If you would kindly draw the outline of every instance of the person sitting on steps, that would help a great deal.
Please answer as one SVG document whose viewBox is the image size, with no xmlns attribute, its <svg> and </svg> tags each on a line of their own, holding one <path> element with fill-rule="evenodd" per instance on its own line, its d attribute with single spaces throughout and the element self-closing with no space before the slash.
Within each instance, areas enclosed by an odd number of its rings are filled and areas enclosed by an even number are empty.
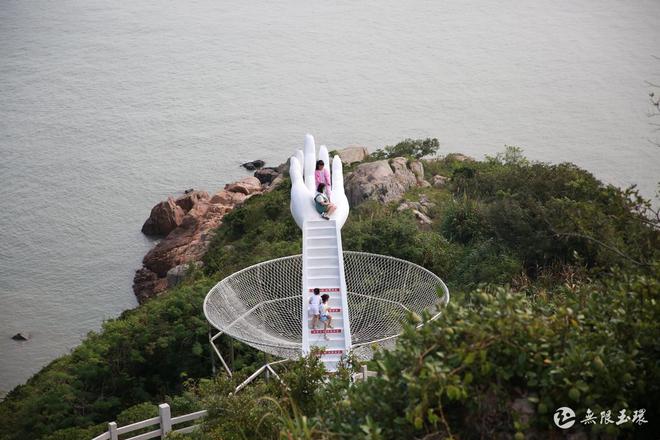
<svg viewBox="0 0 660 440">
<path fill-rule="evenodd" d="M 317 188 L 317 193 L 314 199 L 315 201 L 316 210 L 321 214 L 321 217 L 327 220 L 331 220 L 329 216 L 336 210 L 336 205 L 332 204 L 324 193 L 326 185 L 324 183 L 320 183 Z"/>
<path fill-rule="evenodd" d="M 320 321 L 324 323 L 324 336 L 325 340 L 329 340 L 329 336 L 325 332 L 328 328 L 333 329 L 332 322 L 332 317 L 329 313 L 329 295 L 324 293 L 321 297 L 322 302 L 320 308 Z"/>
</svg>

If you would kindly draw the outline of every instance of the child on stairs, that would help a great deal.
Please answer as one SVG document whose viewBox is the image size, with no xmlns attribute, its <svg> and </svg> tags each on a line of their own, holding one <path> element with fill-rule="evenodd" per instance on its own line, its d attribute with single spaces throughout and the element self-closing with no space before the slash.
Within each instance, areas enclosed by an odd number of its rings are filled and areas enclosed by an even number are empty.
<svg viewBox="0 0 660 440">
<path fill-rule="evenodd" d="M 320 316 L 320 320 L 324 325 L 324 330 L 331 329 L 333 328 L 332 323 L 332 316 L 328 313 L 329 307 L 328 303 L 329 299 L 329 295 L 324 293 L 321 297 Z M 328 334 L 324 332 L 324 336 L 325 340 L 329 340 Z"/>
</svg>

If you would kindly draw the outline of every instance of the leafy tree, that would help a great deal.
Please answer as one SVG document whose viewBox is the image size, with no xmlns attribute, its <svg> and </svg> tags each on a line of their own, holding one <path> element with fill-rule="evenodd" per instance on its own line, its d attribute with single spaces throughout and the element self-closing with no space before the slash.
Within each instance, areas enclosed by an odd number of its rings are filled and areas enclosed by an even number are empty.
<svg viewBox="0 0 660 440">
<path fill-rule="evenodd" d="M 397 157 L 410 157 L 418 159 L 427 156 L 436 154 L 439 148 L 439 142 L 436 138 L 416 139 L 414 140 L 409 138 L 400 142 L 393 146 L 386 146 L 382 149 L 378 149 L 370 155 L 372 160 L 379 160 Z"/>
</svg>

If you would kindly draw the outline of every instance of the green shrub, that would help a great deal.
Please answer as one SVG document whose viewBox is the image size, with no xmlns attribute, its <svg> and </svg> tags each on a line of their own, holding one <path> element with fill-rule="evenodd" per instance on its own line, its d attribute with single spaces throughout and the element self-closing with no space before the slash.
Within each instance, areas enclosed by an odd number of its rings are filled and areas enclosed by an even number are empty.
<svg viewBox="0 0 660 440">
<path fill-rule="evenodd" d="M 375 160 L 379 160 L 397 157 L 410 157 L 419 159 L 425 156 L 436 154 L 440 144 L 436 138 L 416 139 L 414 140 L 409 138 L 400 142 L 393 146 L 386 146 L 371 153 L 370 159 Z"/>
<path fill-rule="evenodd" d="M 559 292 L 549 301 L 541 301 L 501 288 L 477 291 L 466 304 L 453 301 L 439 320 L 418 329 L 411 323 L 393 351 L 380 353 L 374 361 L 380 377 L 350 388 L 346 405 L 337 405 L 329 424 L 330 430 L 346 435 L 363 436 L 362 426 L 378 427 L 384 438 L 418 438 L 435 435 L 456 435 L 461 438 L 492 438 L 513 436 L 517 431 L 543 439 L 558 432 L 552 421 L 552 414 L 558 406 L 572 406 L 582 418 L 588 407 L 597 414 L 604 409 L 646 409 L 646 420 L 657 417 L 659 406 L 650 396 L 660 393 L 660 346 L 656 343 L 660 330 L 660 285 L 656 267 L 655 277 L 617 275 L 601 284 L 583 286 L 578 289 Z M 588 429 L 595 433 L 605 430 L 613 434 L 643 438 L 651 435 L 650 426 L 596 425 Z M 530 402 L 533 411 L 524 423 L 512 407 L 517 398 Z"/>
<path fill-rule="evenodd" d="M 469 244 L 477 240 L 482 240 L 492 236 L 492 231 L 485 217 L 477 203 L 468 199 L 451 204 L 440 224 L 440 229 L 442 233 L 447 239 L 464 244 Z"/>
</svg>

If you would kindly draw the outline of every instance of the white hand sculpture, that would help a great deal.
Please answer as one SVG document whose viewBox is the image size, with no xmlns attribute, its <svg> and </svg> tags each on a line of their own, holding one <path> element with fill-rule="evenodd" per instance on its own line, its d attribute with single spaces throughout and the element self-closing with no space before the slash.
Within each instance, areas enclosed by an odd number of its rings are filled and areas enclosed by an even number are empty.
<svg viewBox="0 0 660 440">
<path fill-rule="evenodd" d="M 291 212 L 298 226 L 302 229 L 305 221 L 310 220 L 320 220 L 322 216 L 316 211 L 314 199 L 316 192 L 315 176 L 316 156 L 316 150 L 313 135 L 307 134 L 305 138 L 304 152 L 299 150 L 290 159 L 290 175 L 292 183 L 291 190 L 291 202 L 290 206 Z M 344 191 L 342 163 L 339 156 L 335 156 L 332 163 L 331 174 L 331 203 L 336 204 L 336 210 L 329 217 L 336 221 L 337 226 L 340 230 L 348 217 L 349 205 Z M 326 146 L 321 146 L 319 150 L 319 159 L 323 161 L 326 167 L 329 163 L 329 155 Z"/>
</svg>

